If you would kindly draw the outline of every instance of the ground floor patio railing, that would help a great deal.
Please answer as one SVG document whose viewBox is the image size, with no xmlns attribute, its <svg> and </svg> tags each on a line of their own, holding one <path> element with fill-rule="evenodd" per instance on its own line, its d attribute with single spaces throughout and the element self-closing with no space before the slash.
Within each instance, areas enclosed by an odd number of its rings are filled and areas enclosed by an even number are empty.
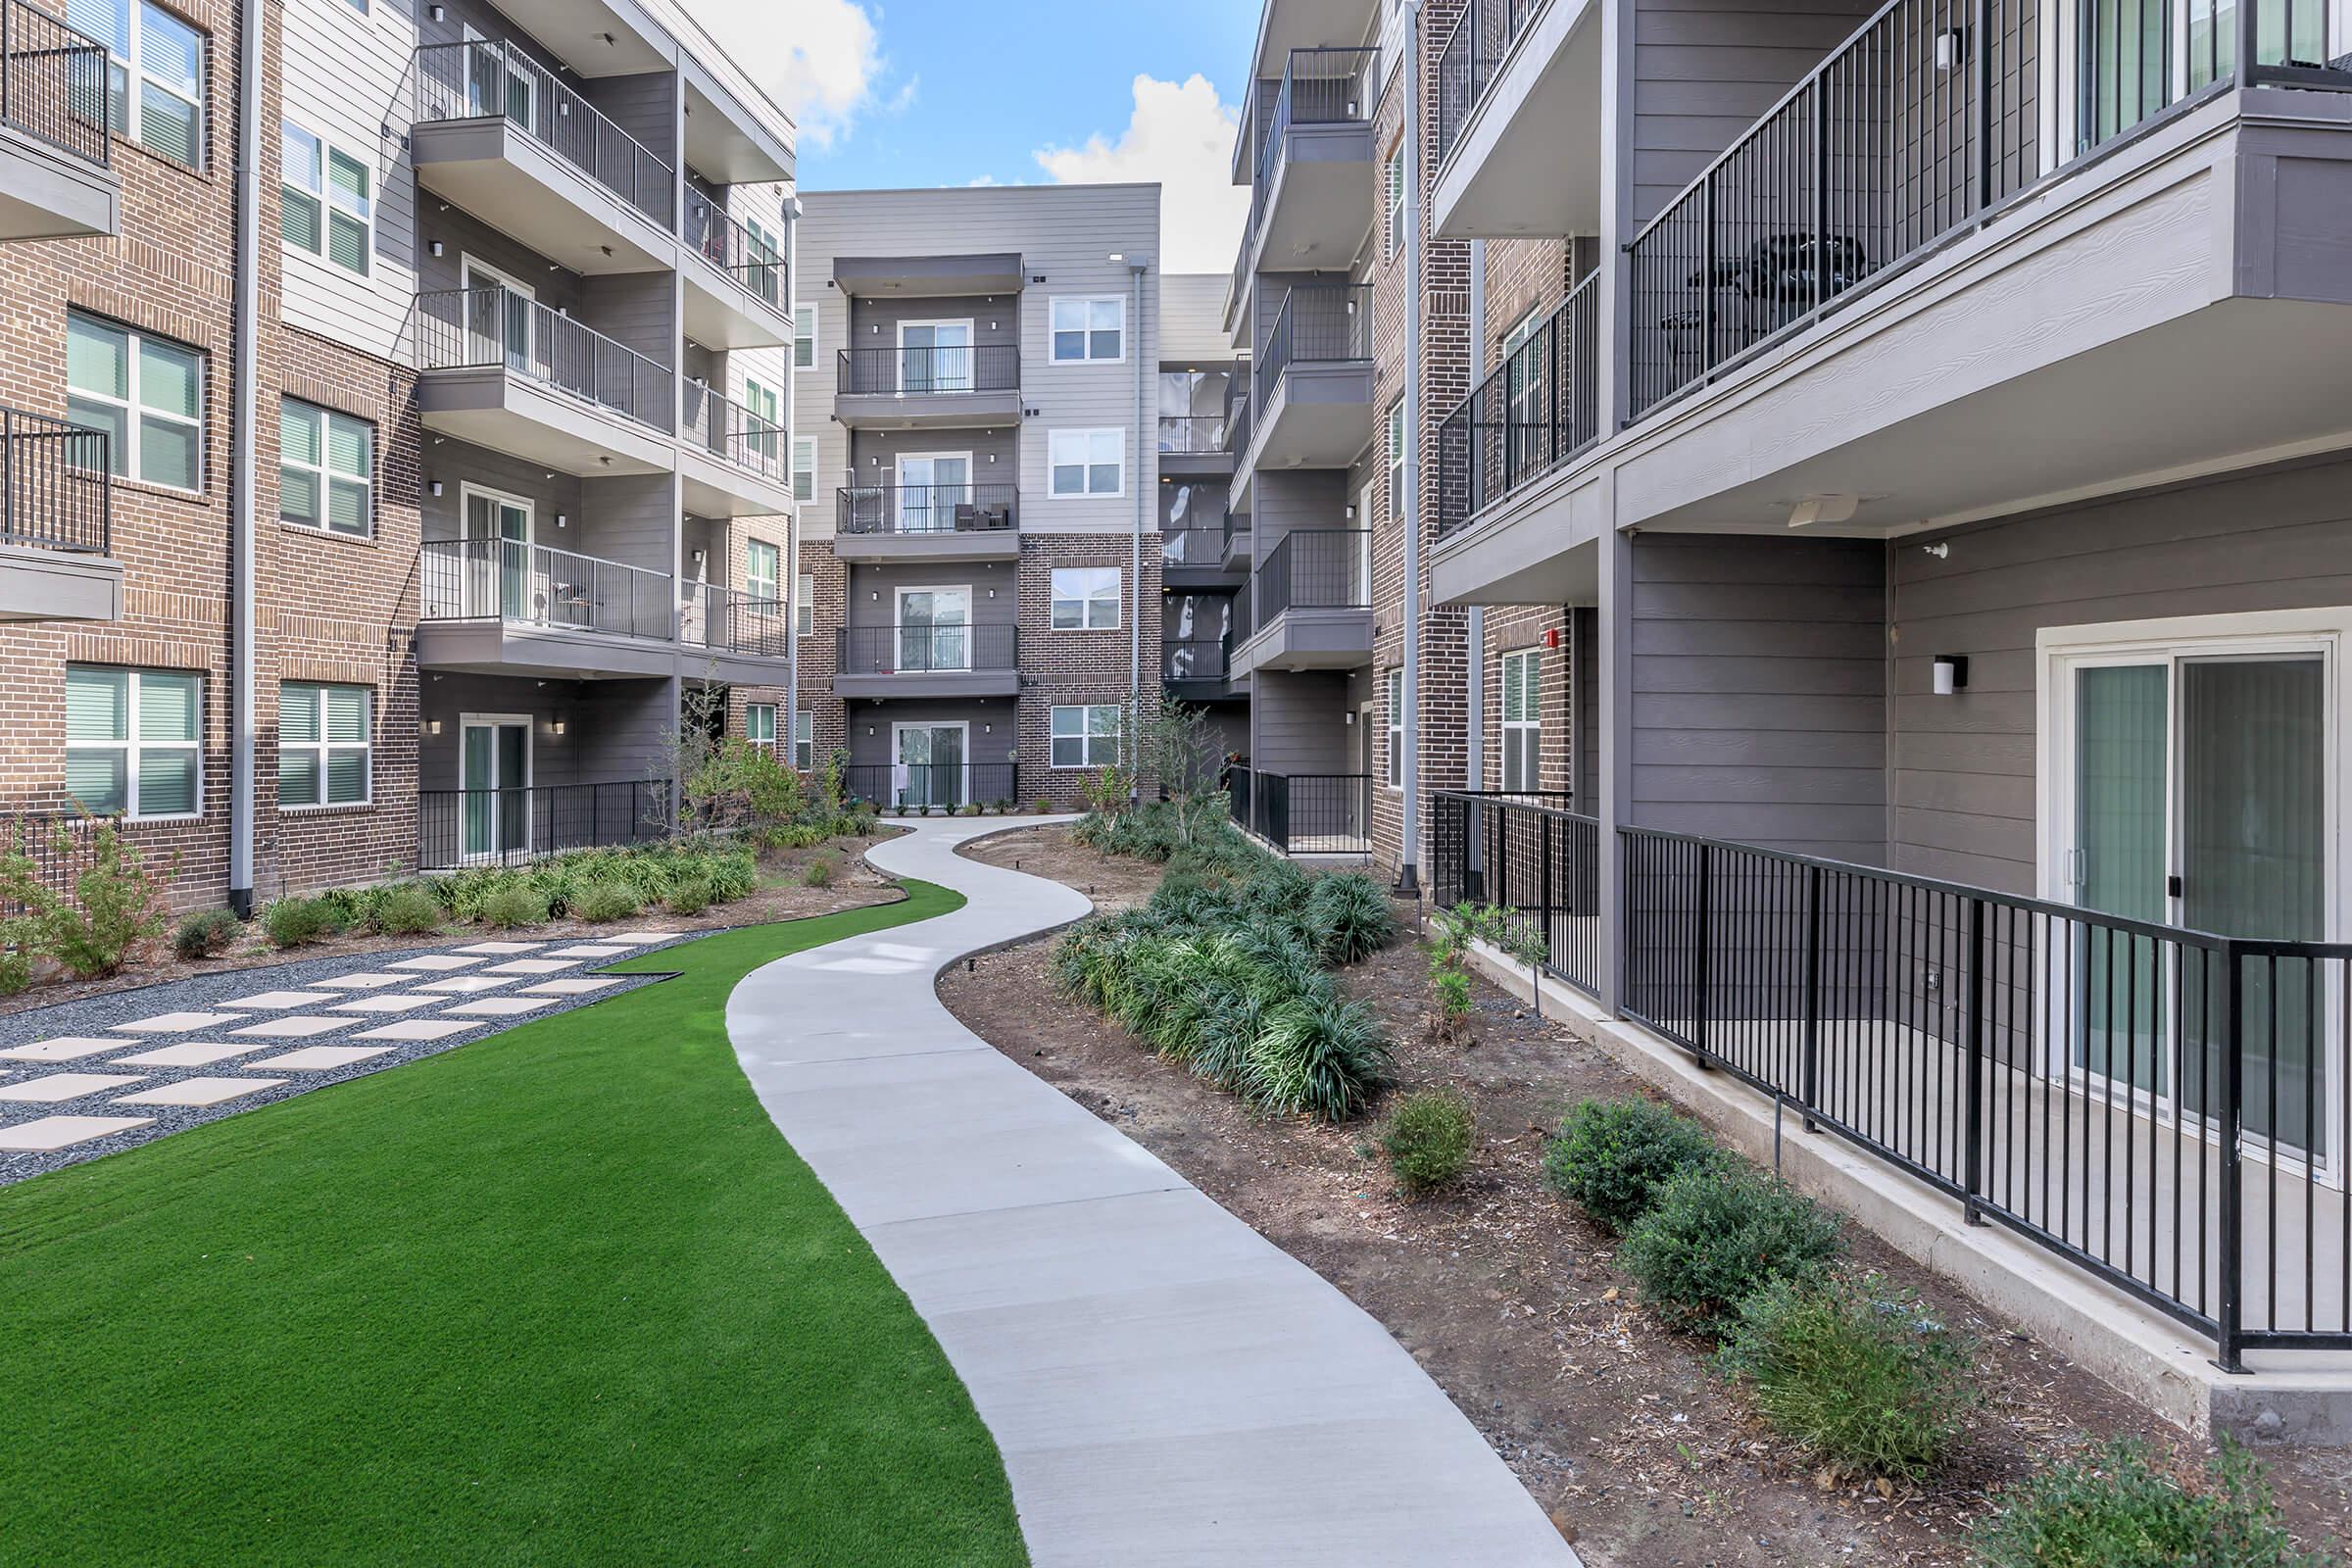
<svg viewBox="0 0 2352 1568">
<path fill-rule="evenodd" d="M 420 790 L 418 796 L 418 870 L 447 870 L 470 865 L 517 863 L 564 851 L 630 845 L 668 838 L 673 826 L 670 780 L 638 778 L 530 787 Z"/>
<path fill-rule="evenodd" d="M 1600 830 L 1596 818 L 1572 811 L 1568 793 L 1510 793 L 1440 792 L 1431 807 L 1431 889 L 1437 906 L 1447 908 L 1464 902 L 1501 906 L 1544 936 L 1546 970 L 1589 996 L 1600 995 Z"/>
</svg>

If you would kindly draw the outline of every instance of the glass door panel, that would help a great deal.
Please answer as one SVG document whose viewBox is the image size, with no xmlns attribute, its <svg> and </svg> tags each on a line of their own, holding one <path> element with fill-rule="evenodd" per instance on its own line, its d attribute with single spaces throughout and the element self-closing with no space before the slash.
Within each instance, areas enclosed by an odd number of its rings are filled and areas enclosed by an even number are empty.
<svg viewBox="0 0 2352 1568">
<path fill-rule="evenodd" d="M 462 851 L 469 858 L 504 858 L 527 852 L 529 815 L 528 777 L 528 726 L 524 721 L 463 721 L 461 729 Z"/>
<path fill-rule="evenodd" d="M 900 597 L 899 668 L 909 671 L 969 669 L 968 592 L 960 590 L 907 590 Z"/>
<path fill-rule="evenodd" d="M 2082 667 L 2076 674 L 2075 841 L 2077 904 L 2096 912 L 2157 922 L 2167 919 L 2170 666 L 2159 664 Z M 2158 945 L 2100 926 L 2084 925 L 2075 932 L 2074 971 L 2078 979 L 2074 1065 L 2152 1092 L 2165 1082 Z"/>
</svg>

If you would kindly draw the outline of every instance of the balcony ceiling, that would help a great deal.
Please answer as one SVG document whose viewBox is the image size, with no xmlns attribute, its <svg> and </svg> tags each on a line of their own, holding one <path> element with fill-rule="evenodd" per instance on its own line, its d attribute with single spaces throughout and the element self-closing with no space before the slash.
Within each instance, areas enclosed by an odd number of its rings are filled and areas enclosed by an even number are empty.
<svg viewBox="0 0 2352 1568">
<path fill-rule="evenodd" d="M 671 675 L 678 669 L 678 651 L 670 642 L 579 629 L 550 627 L 489 619 L 420 621 L 414 648 L 418 668 L 427 670 L 565 680 L 642 679 Z"/>
<path fill-rule="evenodd" d="M 733 274 L 716 267 L 692 246 L 681 247 L 684 331 L 687 338 L 708 348 L 725 350 L 781 347 L 791 343 L 792 322 L 780 303 L 774 306 L 738 283 Z"/>
<path fill-rule="evenodd" d="M 1599 230 L 1602 167 L 1600 7 L 1598 0 L 1554 0 L 1520 39 L 1474 111 L 1438 177 L 1433 196 L 1433 224 L 1439 237 L 1451 239 L 1597 234 Z"/>
<path fill-rule="evenodd" d="M 619 414 L 500 366 L 427 371 L 418 377 L 417 402 L 422 428 L 583 478 L 669 471 L 675 464 L 674 450 L 667 435 Z"/>
<path fill-rule="evenodd" d="M 1356 46 L 1365 42 L 1376 13 L 1375 0 L 1270 0 L 1262 7 L 1251 74 L 1253 77 L 1280 77 L 1292 49 L 1321 46 Z"/>
<path fill-rule="evenodd" d="M 883 299 L 930 297 L 980 297 L 1019 293 L 1024 285 L 1023 258 L 1017 253 L 875 257 L 837 257 L 833 264 L 833 281 L 842 293 L 853 298 Z"/>
<path fill-rule="evenodd" d="M 120 179 L 114 171 L 73 156 L 0 124 L 0 241 L 105 236 L 117 233 L 120 226 Z"/>
<path fill-rule="evenodd" d="M 557 264 L 584 275 L 660 270 L 672 265 L 676 244 L 660 224 L 506 119 L 419 122 L 412 133 L 412 159 L 418 183 L 429 192 L 482 220 Z M 432 212 L 424 214 L 425 237 L 432 237 Z"/>
<path fill-rule="evenodd" d="M 1364 248 L 1374 209 L 1375 184 L 1370 125 L 1359 122 L 1293 127 L 1259 224 L 1256 264 L 1260 270 L 1348 269 Z"/>
<path fill-rule="evenodd" d="M 710 519 L 790 514 L 796 508 L 786 479 L 767 476 L 691 443 L 680 450 L 679 465 L 685 512 Z"/>
<path fill-rule="evenodd" d="M 795 164 L 792 149 L 768 135 L 718 82 L 704 78 L 696 67 L 685 74 L 685 163 L 705 178 L 718 184 L 766 184 L 793 179 Z"/>
<path fill-rule="evenodd" d="M 671 69 L 673 44 L 662 28 L 631 0 L 499 0 L 498 9 L 558 57 L 578 75 L 585 77 L 628 75 Z"/>
</svg>

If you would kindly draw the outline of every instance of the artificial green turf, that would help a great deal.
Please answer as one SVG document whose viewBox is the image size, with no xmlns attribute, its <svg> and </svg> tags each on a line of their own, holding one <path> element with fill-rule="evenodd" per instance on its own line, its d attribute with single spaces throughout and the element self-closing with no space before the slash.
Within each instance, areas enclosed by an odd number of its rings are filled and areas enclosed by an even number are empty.
<svg viewBox="0 0 2352 1568">
<path fill-rule="evenodd" d="M 725 1038 L 724 1002 L 738 978 L 779 955 L 952 910 L 959 895 L 914 882 L 905 903 L 714 936 L 619 965 L 684 975 L 416 1062 L 221 1120 L 0 1192 L 0 1558 L 45 1564 L 621 1564 L 995 1565 L 1026 1562 L 1000 1456 L 946 1359 L 898 1288 L 760 1106 Z"/>
</svg>

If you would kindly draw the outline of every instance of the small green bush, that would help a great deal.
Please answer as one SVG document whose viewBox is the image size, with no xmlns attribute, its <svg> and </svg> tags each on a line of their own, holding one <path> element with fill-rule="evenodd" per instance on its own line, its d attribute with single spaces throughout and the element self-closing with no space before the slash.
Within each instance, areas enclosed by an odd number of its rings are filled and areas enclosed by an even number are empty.
<svg viewBox="0 0 2352 1568">
<path fill-rule="evenodd" d="M 1579 1204 L 1605 1228 L 1622 1235 L 1652 1207 L 1662 1188 L 1688 1168 L 1717 1166 L 1727 1158 L 1699 1124 L 1652 1101 L 1636 1097 L 1614 1101 L 1586 1100 L 1573 1108 L 1544 1154 L 1545 1183 Z"/>
<path fill-rule="evenodd" d="M 90 843 L 90 862 L 75 878 L 73 901 L 62 900 L 36 883 L 33 897 L 9 890 L 0 899 L 32 910 L 38 950 L 59 961 L 78 979 L 112 976 L 135 954 L 167 928 L 170 870 L 160 873 L 148 867 L 140 851 L 122 841 L 118 830 L 109 823 L 96 828 Z M 62 853 L 71 842 L 61 828 L 57 842 Z"/>
<path fill-rule="evenodd" d="M 1732 1331 L 1744 1300 L 1775 1281 L 1812 1282 L 1841 1250 L 1835 1217 L 1783 1183 L 1739 1165 L 1709 1165 L 1688 1167 L 1664 1188 L 1655 1205 L 1634 1225 L 1618 1250 L 1618 1261 L 1657 1311 L 1676 1327 L 1721 1339 Z"/>
<path fill-rule="evenodd" d="M 1857 1283 L 1833 1279 L 1808 1287 L 1779 1280 L 1746 1298 L 1720 1361 L 1735 1380 L 1748 1385 L 1757 1409 L 1772 1425 L 1838 1468 L 1915 1483 L 1933 1471 L 1957 1438 L 1976 1399 L 1966 1348 L 1914 1298 L 1888 1294 L 1875 1277 Z"/>
<path fill-rule="evenodd" d="M 2047 1467 L 2007 1496 L 2007 1506 L 1978 1529 L 1973 1545 L 1982 1568 L 2142 1568 L 2177 1564 L 2186 1568 L 2322 1568 L 2332 1559 L 2295 1549 L 2265 1478 L 2243 1449 L 2227 1441 L 2198 1486 L 2187 1489 L 2159 1468 L 2142 1445 L 2120 1441 L 2091 1455 Z"/>
<path fill-rule="evenodd" d="M 440 904 L 428 888 L 409 882 L 387 889 L 374 905 L 372 923 L 378 932 L 388 935 L 413 935 L 439 931 L 445 917 Z"/>
<path fill-rule="evenodd" d="M 1451 1089 L 1432 1089 L 1405 1096 L 1391 1114 L 1381 1140 L 1401 1191 L 1409 1198 L 1416 1198 L 1455 1183 L 1469 1167 L 1475 1142 L 1475 1121 L 1466 1098 Z"/>
<path fill-rule="evenodd" d="M 192 912 L 182 918 L 174 931 L 172 946 L 175 956 L 192 962 L 223 953 L 234 942 L 240 931 L 240 923 L 230 910 L 218 908 Z"/>
<path fill-rule="evenodd" d="M 749 852 L 736 852 L 711 857 L 704 875 L 712 903 L 730 903 L 749 896 L 758 886 L 757 864 Z"/>
<path fill-rule="evenodd" d="M 679 914 L 690 915 L 702 912 L 710 905 L 710 888 L 707 881 L 687 878 L 673 883 L 664 902 L 668 909 Z"/>
<path fill-rule="evenodd" d="M 1037 814 L 1051 814 L 1054 808 L 1053 803 L 1045 798 L 1040 798 L 1034 802 L 1032 809 Z"/>
<path fill-rule="evenodd" d="M 335 906 L 321 899 L 302 896 L 288 896 L 274 901 L 266 907 L 262 916 L 264 932 L 274 947 L 290 948 L 318 942 L 338 934 L 344 929 L 343 917 Z"/>
<path fill-rule="evenodd" d="M 581 919 L 592 922 L 604 922 L 633 917 L 641 911 L 644 903 L 638 891 L 619 879 L 587 884 L 570 903 L 571 912 Z"/>
<path fill-rule="evenodd" d="M 829 887 L 833 880 L 832 864 L 828 860 L 818 859 L 809 862 L 803 871 L 802 880 L 804 887 L 819 889 Z"/>
<path fill-rule="evenodd" d="M 13 996 L 27 990 L 32 983 L 33 969 L 28 937 L 6 928 L 9 923 L 0 923 L 0 996 Z"/>
<path fill-rule="evenodd" d="M 546 923 L 550 916 L 550 904 L 545 894 L 526 884 L 515 882 L 495 888 L 481 901 L 480 913 L 484 922 L 497 929 L 508 930 L 536 926 Z"/>
</svg>

